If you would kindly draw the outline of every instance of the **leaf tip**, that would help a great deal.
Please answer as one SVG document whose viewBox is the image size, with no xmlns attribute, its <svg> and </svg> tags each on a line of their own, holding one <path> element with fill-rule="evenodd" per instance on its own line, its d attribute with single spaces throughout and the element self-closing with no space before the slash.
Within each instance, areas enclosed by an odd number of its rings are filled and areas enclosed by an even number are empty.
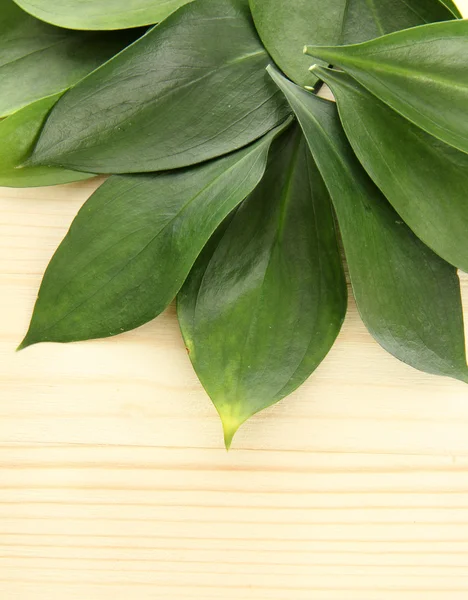
<svg viewBox="0 0 468 600">
<path fill-rule="evenodd" d="M 33 342 L 28 340 L 28 336 L 26 335 L 24 339 L 21 342 L 16 349 L 16 352 L 23 350 L 32 345 L 34 345 L 35 342 Z"/>
<path fill-rule="evenodd" d="M 232 443 L 234 437 L 237 432 L 246 419 L 245 417 L 241 417 L 239 414 L 233 413 L 233 411 L 229 409 L 225 411 L 219 411 L 222 423 L 224 436 L 224 441 L 227 452 L 230 450 Z"/>
<path fill-rule="evenodd" d="M 20 164 L 15 167 L 17 169 L 22 169 L 27 168 L 32 166 L 36 166 L 32 158 L 32 156 L 31 156 L 25 160 Z"/>
<path fill-rule="evenodd" d="M 226 450 L 229 451 L 231 447 L 234 436 L 239 429 L 240 425 L 232 422 L 226 422 L 224 419 L 222 422 L 223 426 L 224 438 L 224 442 Z"/>
<path fill-rule="evenodd" d="M 21 351 L 31 346 L 35 345 L 44 341 L 41 337 L 37 337 L 34 332 L 34 330 L 31 325 L 25 336 L 21 342 L 16 349 L 16 353 L 17 352 Z"/>
</svg>

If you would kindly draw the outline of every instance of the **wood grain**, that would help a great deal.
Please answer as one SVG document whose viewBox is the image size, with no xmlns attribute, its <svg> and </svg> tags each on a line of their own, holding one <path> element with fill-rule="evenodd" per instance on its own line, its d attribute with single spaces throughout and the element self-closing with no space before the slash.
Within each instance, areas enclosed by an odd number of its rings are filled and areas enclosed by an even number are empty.
<svg viewBox="0 0 468 600">
<path fill-rule="evenodd" d="M 239 433 L 229 454 L 223 450 L 221 430 L 217 416 L 191 369 L 172 308 L 152 323 L 118 338 L 70 345 L 40 345 L 19 353 L 14 352 L 26 329 L 44 268 L 80 206 L 96 184 L 88 183 L 36 190 L 0 189 L 0 598 L 7 600 L 208 600 L 213 598 L 231 600 L 451 600 L 468 598 L 468 390 L 463 384 L 418 373 L 385 354 L 368 335 L 352 305 L 343 332 L 329 357 L 299 392 L 250 421 Z M 468 278 L 463 276 L 464 292 L 468 301 Z"/>
</svg>

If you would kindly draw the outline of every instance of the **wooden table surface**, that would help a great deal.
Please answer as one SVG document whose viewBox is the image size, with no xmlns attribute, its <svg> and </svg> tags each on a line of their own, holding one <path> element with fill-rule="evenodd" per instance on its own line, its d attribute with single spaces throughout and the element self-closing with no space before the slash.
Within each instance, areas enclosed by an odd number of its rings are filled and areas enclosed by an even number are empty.
<svg viewBox="0 0 468 600">
<path fill-rule="evenodd" d="M 418 373 L 387 355 L 368 335 L 352 305 L 339 341 L 323 364 L 299 392 L 248 422 L 236 437 L 230 454 L 223 449 L 220 423 L 187 358 L 172 308 L 151 324 L 117 338 L 70 345 L 40 345 L 16 354 L 14 350 L 25 332 L 44 268 L 80 206 L 95 186 L 89 183 L 36 190 L 0 189 L 0 598 L 7 600 L 212 600 L 293 600 L 468 599 L 468 388 L 457 382 Z M 464 276 L 465 304 L 468 308 L 468 278 Z"/>
</svg>

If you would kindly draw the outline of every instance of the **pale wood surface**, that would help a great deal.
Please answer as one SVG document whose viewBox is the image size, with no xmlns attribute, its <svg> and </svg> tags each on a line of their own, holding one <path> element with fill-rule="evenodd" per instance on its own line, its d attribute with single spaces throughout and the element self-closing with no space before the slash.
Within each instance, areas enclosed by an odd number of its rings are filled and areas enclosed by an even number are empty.
<svg viewBox="0 0 468 600">
<path fill-rule="evenodd" d="M 90 183 L 37 190 L 0 190 L 0 599 L 29 600 L 211 600 L 301 600 L 468 599 L 468 388 L 457 382 L 417 373 L 384 353 L 367 334 L 352 305 L 336 348 L 301 391 L 250 421 L 239 433 L 229 454 L 223 451 L 221 429 L 215 412 L 191 369 L 172 309 L 151 324 L 114 339 L 71 345 L 41 345 L 16 354 L 14 350 L 24 334 L 44 268 L 78 209 L 94 187 Z M 464 278 L 465 297 L 468 301 L 468 280 Z"/>
</svg>

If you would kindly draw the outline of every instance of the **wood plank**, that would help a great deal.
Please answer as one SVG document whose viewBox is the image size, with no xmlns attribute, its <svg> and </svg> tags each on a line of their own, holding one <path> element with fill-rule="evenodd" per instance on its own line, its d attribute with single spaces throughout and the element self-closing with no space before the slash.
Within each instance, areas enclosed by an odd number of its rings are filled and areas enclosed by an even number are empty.
<svg viewBox="0 0 468 600">
<path fill-rule="evenodd" d="M 14 353 L 26 329 L 44 268 L 80 206 L 97 185 L 93 182 L 50 188 L 0 191 L 0 598 L 11 600 L 211 600 L 466 600 L 468 596 L 468 390 L 462 383 L 418 373 L 387 355 L 368 335 L 352 304 L 342 333 L 332 353 L 299 392 L 251 420 L 240 430 L 231 453 L 224 452 L 218 417 L 193 373 L 179 332 L 173 307 L 152 323 L 117 338 L 63 346 L 47 344 Z M 468 276 L 462 278 L 468 322 Z"/>
</svg>

